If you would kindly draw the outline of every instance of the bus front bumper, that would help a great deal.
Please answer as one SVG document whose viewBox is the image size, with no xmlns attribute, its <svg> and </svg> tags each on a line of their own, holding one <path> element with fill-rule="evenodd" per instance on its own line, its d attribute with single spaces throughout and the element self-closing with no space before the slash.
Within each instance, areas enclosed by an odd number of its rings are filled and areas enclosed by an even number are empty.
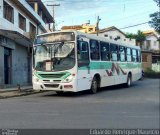
<svg viewBox="0 0 160 135">
<path fill-rule="evenodd" d="M 33 89 L 36 90 L 40 90 L 44 91 L 42 90 L 46 91 L 44 90 L 60 91 L 76 92 L 77 92 L 76 89 L 75 85 L 73 84 L 75 83 L 70 82 L 72 83 L 46 83 L 34 82 L 33 85 Z"/>
</svg>

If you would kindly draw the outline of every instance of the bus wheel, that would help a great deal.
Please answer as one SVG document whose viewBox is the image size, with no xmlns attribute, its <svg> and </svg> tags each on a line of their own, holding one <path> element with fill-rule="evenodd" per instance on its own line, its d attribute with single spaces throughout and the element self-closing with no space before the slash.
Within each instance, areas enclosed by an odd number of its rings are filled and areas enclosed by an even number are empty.
<svg viewBox="0 0 160 135">
<path fill-rule="evenodd" d="M 92 81 L 90 92 L 93 94 L 97 93 L 98 87 L 98 83 L 96 77 L 94 77 Z"/>
<path fill-rule="evenodd" d="M 127 83 L 126 82 L 126 87 L 130 87 L 132 82 L 131 74 L 128 74 Z"/>
<path fill-rule="evenodd" d="M 61 91 L 56 91 L 57 96 L 58 95 L 61 95 L 65 92 Z"/>
</svg>

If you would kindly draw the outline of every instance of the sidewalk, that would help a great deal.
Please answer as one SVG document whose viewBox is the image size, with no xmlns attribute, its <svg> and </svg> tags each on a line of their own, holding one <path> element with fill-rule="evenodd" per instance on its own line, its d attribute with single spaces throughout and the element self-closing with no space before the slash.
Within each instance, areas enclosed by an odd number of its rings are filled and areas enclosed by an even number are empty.
<svg viewBox="0 0 160 135">
<path fill-rule="evenodd" d="M 34 91 L 32 87 L 33 86 L 23 86 L 19 88 L 21 89 L 19 90 L 18 91 L 18 87 L 10 88 L 0 89 L 0 99 L 9 98 L 11 97 L 24 96 L 32 94 L 40 93 L 40 91 Z"/>
</svg>

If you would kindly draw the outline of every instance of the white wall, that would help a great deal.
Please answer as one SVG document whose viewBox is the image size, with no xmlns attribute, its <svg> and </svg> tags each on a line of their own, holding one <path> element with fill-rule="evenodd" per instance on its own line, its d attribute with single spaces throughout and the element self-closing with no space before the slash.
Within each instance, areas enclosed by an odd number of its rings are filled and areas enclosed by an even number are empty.
<svg viewBox="0 0 160 135">
<path fill-rule="evenodd" d="M 110 40 L 114 40 L 115 41 L 114 39 L 118 37 L 116 36 L 118 36 L 121 38 L 116 41 L 120 42 L 122 42 L 123 44 L 123 41 L 126 45 L 127 44 L 135 45 L 136 43 L 135 39 L 130 39 L 125 37 L 125 35 L 120 32 L 116 30 L 110 30 L 112 31 L 108 31 L 103 33 L 99 33 L 99 37 L 100 36 L 104 37 Z M 107 37 L 104 35 L 109 35 Z"/>
<path fill-rule="evenodd" d="M 10 0 L 5 0 L 8 4 L 14 8 L 14 23 L 9 22 L 9 21 L 4 18 L 3 17 L 3 3 L 2 5 L 3 1 L 1 0 L 0 1 L 0 6 L 1 4 L 0 11 L 0 28 L 3 29 L 17 31 L 25 36 L 27 36 L 28 38 L 29 32 L 28 34 L 29 30 L 30 26 L 29 27 L 30 23 L 31 22 L 37 29 L 37 24 L 28 16 L 27 16 L 25 12 L 23 12 L 20 8 L 13 4 L 8 1 Z M 19 1 L 23 3 L 23 4 L 35 17 L 36 18 L 40 21 L 42 26 L 44 26 L 44 28 L 48 28 L 45 25 L 45 24 L 41 18 L 28 4 L 25 0 L 21 0 Z M 26 31 L 23 31 L 23 30 L 19 28 L 19 16 L 18 18 L 19 13 L 24 17 L 26 18 Z M 39 31 L 43 32 L 43 30 L 39 28 Z"/>
<path fill-rule="evenodd" d="M 160 50 L 159 46 L 159 42 L 157 41 L 157 37 L 154 36 L 154 35 L 150 35 L 146 37 L 146 40 L 150 40 L 150 48 L 148 49 L 153 50 Z M 147 49 L 147 45 L 145 40 L 144 45 L 144 49 Z"/>
</svg>

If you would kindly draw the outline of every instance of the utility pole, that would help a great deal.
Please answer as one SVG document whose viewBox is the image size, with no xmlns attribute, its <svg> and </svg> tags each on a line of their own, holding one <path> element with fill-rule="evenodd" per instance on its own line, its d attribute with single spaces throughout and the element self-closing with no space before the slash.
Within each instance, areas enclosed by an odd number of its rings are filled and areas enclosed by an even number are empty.
<svg viewBox="0 0 160 135">
<path fill-rule="evenodd" d="M 55 31 L 55 14 L 54 7 L 56 6 L 60 6 L 60 4 L 53 4 L 51 5 L 47 4 L 47 6 L 49 6 L 53 7 L 52 11 L 53 9 L 53 31 Z"/>
<path fill-rule="evenodd" d="M 99 27 L 99 23 L 101 19 L 100 19 L 98 15 L 97 19 L 96 28 L 97 35 L 98 37 Z"/>
</svg>

